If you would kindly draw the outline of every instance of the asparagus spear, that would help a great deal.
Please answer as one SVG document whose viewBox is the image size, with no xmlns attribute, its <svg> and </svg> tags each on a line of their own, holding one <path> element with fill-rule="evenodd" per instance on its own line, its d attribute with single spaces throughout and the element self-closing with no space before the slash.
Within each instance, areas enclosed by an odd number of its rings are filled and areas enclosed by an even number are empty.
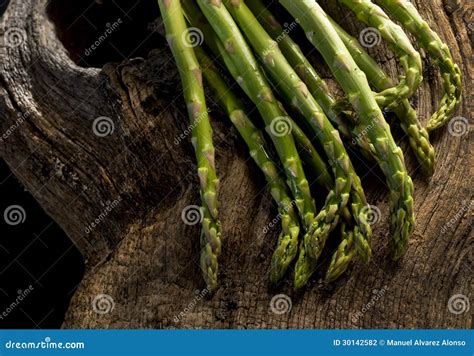
<svg viewBox="0 0 474 356">
<path fill-rule="evenodd" d="M 377 101 L 381 107 L 387 107 L 394 102 L 398 104 L 400 99 L 408 98 L 413 95 L 421 83 L 422 79 L 422 67 L 421 58 L 419 54 L 413 47 L 409 39 L 404 32 L 402 28 L 390 20 L 390 19 L 380 7 L 376 5 L 370 0 L 339 0 L 352 10 L 361 21 L 378 30 L 380 34 L 387 42 L 392 51 L 397 54 L 405 72 L 405 77 L 402 78 L 396 87 L 386 89 L 377 95 Z"/>
<path fill-rule="evenodd" d="M 429 122 L 427 127 L 428 131 L 432 131 L 443 126 L 451 117 L 461 102 L 462 94 L 462 73 L 458 65 L 454 63 L 451 53 L 449 48 L 421 17 L 417 10 L 409 0 L 376 0 L 382 6 L 413 35 L 439 67 L 441 71 L 444 82 L 444 92 L 437 112 L 434 113 Z"/>
<path fill-rule="evenodd" d="M 392 108 L 399 119 L 401 127 L 409 139 L 410 145 L 418 161 L 428 175 L 432 175 L 434 171 L 436 161 L 434 148 L 429 141 L 429 135 L 427 131 L 418 120 L 416 112 L 407 99 L 403 99 L 398 106 Z M 361 70 L 365 72 L 369 81 L 375 89 L 380 91 L 394 87 L 392 80 L 379 65 L 365 50 L 360 44 L 358 40 L 350 35 L 333 20 L 329 19 L 357 64 Z"/>
<path fill-rule="evenodd" d="M 355 256 L 357 249 L 354 242 L 360 239 L 364 239 L 365 234 L 356 223 L 354 227 L 353 216 L 368 203 L 362 202 L 358 199 L 359 195 L 352 192 L 351 196 L 353 209 L 353 215 L 349 211 L 346 206 L 342 211 L 343 221 L 341 224 L 341 232 L 342 240 L 337 249 L 333 254 L 330 265 L 326 274 L 326 281 L 330 282 L 335 280 L 346 271 L 350 263 Z M 329 170 L 326 164 L 319 155 L 310 140 L 304 133 L 293 129 L 293 133 L 298 132 L 295 138 L 298 147 L 302 147 L 303 152 L 308 151 L 308 155 L 302 154 L 304 163 L 309 166 L 316 176 L 326 175 Z M 317 261 L 305 255 L 304 244 L 300 244 L 300 258 L 298 259 L 295 277 L 295 286 L 299 288 L 305 285 L 317 267 Z M 334 183 L 330 176 L 319 183 L 329 191 L 333 188 Z"/>
<path fill-rule="evenodd" d="M 205 41 L 213 51 L 215 55 L 220 57 L 224 62 L 231 75 L 238 80 L 240 77 L 239 68 L 234 64 L 230 55 L 216 36 L 214 31 L 210 26 L 206 19 L 201 16 L 199 10 L 195 8 L 191 2 L 185 2 L 186 13 L 193 26 L 199 26 L 204 35 Z M 323 172 L 327 172 L 325 165 L 321 158 L 317 154 L 316 150 L 313 147 L 309 149 L 308 141 L 303 138 L 304 134 L 294 121 L 291 121 L 292 133 L 296 143 L 302 152 L 303 157 L 309 158 L 308 161 L 312 163 L 312 167 L 317 173 L 320 184 L 327 184 L 328 179 Z M 285 258 L 285 263 L 278 263 L 279 247 L 284 248 L 283 244 L 279 244 L 274 253 L 270 270 L 270 278 L 272 282 L 276 282 L 282 278 L 287 269 L 286 261 L 290 260 Z M 252 91 L 246 86 L 241 86 L 248 97 L 252 97 Z M 316 262 L 311 266 L 312 274 L 316 267 Z M 279 109 L 287 116 L 281 104 Z M 300 249 L 304 244 L 300 244 Z M 310 278 L 310 274 L 306 280 Z"/>
<path fill-rule="evenodd" d="M 278 46 L 289 62 L 302 80 L 307 86 L 310 92 L 317 101 L 329 119 L 337 129 L 347 140 L 346 142 L 354 149 L 359 148 L 359 152 L 365 159 L 369 161 L 373 159 L 370 153 L 370 149 L 364 140 L 356 139 L 358 136 L 356 124 L 358 120 L 352 112 L 337 109 L 338 102 L 330 93 L 326 82 L 322 79 L 303 53 L 298 44 L 294 42 L 289 33 L 294 24 L 283 27 L 260 0 L 251 0 L 246 3 L 259 20 L 261 24 L 271 37 L 277 42 Z M 345 105 L 346 109 L 350 105 Z"/>
<path fill-rule="evenodd" d="M 333 187 L 333 182 L 327 166 L 301 128 L 293 121 L 291 121 L 292 133 L 295 139 L 296 145 L 306 164 L 308 164 L 317 177 L 318 183 L 329 190 Z M 289 239 L 280 237 L 272 259 L 270 270 L 270 280 L 275 283 L 283 277 L 286 272 L 289 265 L 294 258 L 294 253 L 297 252 L 292 249 L 295 245 L 291 243 Z M 353 252 L 347 249 L 347 254 L 339 253 L 337 257 L 337 266 L 341 266 L 337 277 L 331 270 L 327 271 L 329 275 L 333 275 L 332 281 L 345 271 L 354 255 L 355 247 L 352 243 Z M 317 267 L 316 262 L 308 258 L 308 260 L 303 262 L 309 262 L 308 273 L 307 277 L 302 278 L 295 274 L 295 281 L 304 282 L 300 287 L 304 285 Z M 226 63 L 230 62 L 228 58 L 227 53 L 220 50 L 220 45 L 217 44 L 218 51 Z M 216 44 L 215 39 L 211 39 L 213 35 L 211 28 L 211 32 L 207 31 L 205 36 L 206 40 L 211 40 L 211 43 Z M 238 77 L 237 69 L 234 65 L 230 63 L 229 71 Z M 350 213 L 346 211 L 343 215 L 349 220 L 351 219 Z M 224 87 L 214 90 L 218 93 L 225 92 Z M 355 230 L 360 234 L 359 239 L 364 239 L 363 233 L 359 230 Z M 219 81 L 210 77 L 208 82 L 216 83 Z M 206 77 L 206 65 L 204 68 L 204 74 Z M 345 245 L 347 244 L 344 240 L 340 243 Z M 195 15 L 189 17 L 195 20 Z M 300 244 L 300 249 L 302 249 L 304 244 Z M 342 265 L 343 260 L 345 264 L 345 269 Z M 285 109 L 281 106 L 282 112 Z M 366 203 L 364 205 L 360 204 L 362 208 Z M 202 25 L 202 18 L 200 22 Z"/>
<path fill-rule="evenodd" d="M 391 193 L 391 219 L 390 230 L 392 235 L 391 244 L 392 258 L 397 259 L 404 253 L 410 235 L 414 227 L 413 198 L 413 184 L 406 170 L 404 159 L 401 149 L 396 145 L 389 128 L 371 90 L 365 74 L 360 70 L 319 4 L 311 0 L 303 0 L 296 2 L 289 0 L 278 0 L 295 18 L 298 18 L 309 39 L 322 55 L 329 66 L 336 79 L 342 87 L 354 108 L 358 114 L 361 125 L 367 129 L 366 134 L 372 148 L 373 153 L 386 177 L 387 183 Z"/>
<path fill-rule="evenodd" d="M 344 136 L 351 137 L 351 133 L 346 124 L 333 108 L 336 102 L 330 93 L 327 85 L 307 59 L 297 43 L 293 41 L 289 33 L 296 24 L 291 24 L 284 28 L 272 14 L 264 3 L 260 0 L 250 0 L 245 3 L 260 22 L 267 33 L 271 36 L 287 59 L 299 76 L 307 85 L 309 90 L 331 121 Z"/>
<path fill-rule="evenodd" d="M 243 1 L 235 2 L 225 0 L 224 2 L 246 35 L 254 49 L 260 57 L 265 67 L 274 81 L 278 83 L 286 96 L 291 98 L 290 103 L 300 111 L 314 130 L 322 144 L 333 168 L 336 181 L 334 189 L 328 194 L 325 205 L 316 217 L 309 233 L 304 241 L 306 250 L 313 258 L 317 259 L 321 253 L 330 232 L 339 223 L 339 215 L 341 211 L 347 204 L 352 183 L 351 163 L 337 131 L 332 126 L 319 105 L 307 89 L 305 85 L 294 71 L 274 42 L 264 30 Z M 363 245 L 367 259 L 370 254 L 370 245 L 367 238 Z"/>
<path fill-rule="evenodd" d="M 329 173 L 329 169 L 326 164 L 317 151 L 313 145 L 311 141 L 306 135 L 302 129 L 292 120 L 292 131 L 295 141 L 297 147 L 300 154 L 303 159 L 303 162 L 307 163 L 315 175 L 317 181 L 322 187 L 329 188 L 330 191 L 333 187 L 333 179 Z"/>
<path fill-rule="evenodd" d="M 288 118 L 280 108 L 276 99 L 257 63 L 233 19 L 220 0 L 197 0 L 199 6 L 225 48 L 226 53 L 233 62 L 233 68 L 239 73 L 234 78 L 249 96 L 259 111 L 267 127 L 272 140 L 285 170 L 289 185 L 295 199 L 295 203 L 301 215 L 306 231 L 314 220 L 315 204 L 311 196 L 308 182 L 305 176 L 292 134 L 282 135 L 273 129 L 280 120 L 288 122 Z"/>
<path fill-rule="evenodd" d="M 202 48 L 197 47 L 195 51 L 203 70 L 204 77 L 207 83 L 212 90 L 214 95 L 226 111 L 230 119 L 248 146 L 251 156 L 264 174 L 265 178 L 269 185 L 272 196 L 278 205 L 279 211 L 279 218 L 281 221 L 282 231 L 279 236 L 277 246 L 273 255 L 270 270 L 270 278 L 273 283 L 282 278 L 288 267 L 295 257 L 297 253 L 298 247 L 299 223 L 293 207 L 293 203 L 285 181 L 280 177 L 278 168 L 270 158 L 266 141 L 261 131 L 256 128 L 245 112 L 244 106 L 241 102 L 232 92 L 227 84 L 218 72 L 212 61 L 205 53 Z"/>
<path fill-rule="evenodd" d="M 246 2 L 251 11 L 261 19 L 261 24 L 272 38 L 275 40 L 282 52 L 298 74 L 308 86 L 310 91 L 321 106 L 326 114 L 337 126 L 339 130 L 341 129 L 340 120 L 337 119 L 337 115 L 333 107 L 336 104 L 334 98 L 330 95 L 326 83 L 319 76 L 316 71 L 308 61 L 298 45 L 292 40 L 290 35 L 281 26 L 261 0 L 251 0 Z M 359 216 L 363 207 L 367 204 L 360 180 L 355 172 L 351 167 L 353 183 L 353 187 L 351 191 L 352 201 L 352 208 L 354 216 Z M 370 225 L 366 223 L 365 219 L 359 219 L 359 223 L 363 228 L 356 227 L 355 232 L 357 244 L 362 257 L 365 262 L 368 262 L 370 255 L 367 255 L 366 242 L 364 235 L 371 236 Z M 361 148 L 361 153 L 370 152 L 370 148 L 366 144 L 365 140 L 361 139 L 356 141 Z"/>
<path fill-rule="evenodd" d="M 356 251 L 354 247 L 354 232 L 349 225 L 344 222 L 341 225 L 340 229 L 342 240 L 332 257 L 331 262 L 325 277 L 326 282 L 331 282 L 335 280 L 344 273 L 347 269 L 351 261 L 354 257 Z"/>
<path fill-rule="evenodd" d="M 215 151 L 212 139 L 212 130 L 209 120 L 202 83 L 202 72 L 193 50 L 183 42 L 187 29 L 180 2 L 179 0 L 158 0 L 159 5 L 166 32 L 167 39 L 178 67 L 182 83 L 184 97 L 187 104 L 189 116 L 193 126 L 192 140 L 196 155 L 201 189 L 202 209 L 203 215 L 201 241 L 202 246 L 200 262 L 203 275 L 209 289 L 213 290 L 217 287 L 218 259 L 221 251 L 220 224 L 218 217 L 218 179 L 215 167 Z"/>
<path fill-rule="evenodd" d="M 287 25 L 284 29 L 271 13 L 261 0 L 251 0 L 246 2 L 248 6 L 260 22 L 269 35 L 275 40 L 278 46 L 288 61 L 302 80 L 307 86 L 310 92 L 317 101 L 329 119 L 337 129 L 347 140 L 346 142 L 355 148 L 360 147 L 359 151 L 362 156 L 368 160 L 371 159 L 370 152 L 370 148 L 366 145 L 364 140 L 355 140 L 356 133 L 354 127 L 356 119 L 351 113 L 335 109 L 336 101 L 332 96 L 326 83 L 320 76 L 305 56 L 297 43 L 293 41 L 289 32 L 296 24 Z"/>
<path fill-rule="evenodd" d="M 306 164 L 308 164 L 317 177 L 319 184 L 330 190 L 333 185 L 332 179 L 328 173 L 328 168 L 309 139 L 298 125 L 293 121 L 291 121 L 292 133 L 295 139 L 296 145 Z M 293 250 L 294 244 L 289 242 L 293 240 L 280 237 L 273 256 L 270 271 L 270 280 L 275 283 L 283 277 L 287 270 L 289 265 L 294 258 L 295 250 Z M 334 261 L 328 271 L 328 275 L 334 280 L 346 270 L 356 251 L 355 244 L 350 244 L 351 249 L 339 247 L 337 256 L 333 257 Z M 205 36 L 206 40 L 215 44 L 210 47 L 218 48 L 216 49 L 230 67 L 230 72 L 238 77 L 237 69 L 230 61 L 226 52 L 220 50 L 220 43 L 216 47 L 216 43 L 212 30 L 207 29 Z M 295 283 L 302 283 L 298 288 L 303 286 L 317 267 L 316 262 L 308 257 L 308 260 L 303 262 L 309 264 L 307 271 L 307 275 L 303 278 L 295 274 Z M 359 240 L 366 239 L 360 229 L 356 229 L 350 234 L 358 233 Z M 354 212 L 356 213 L 367 203 L 358 205 Z M 347 210 L 343 215 L 349 220 L 352 218 Z M 209 82 L 217 83 L 218 80 L 209 78 Z M 338 266 L 337 275 L 334 270 L 334 266 Z M 223 87 L 216 93 L 225 92 Z M 346 246 L 345 238 L 340 244 Z M 194 25 L 196 15 L 193 15 Z M 201 18 L 200 25 L 204 24 Z M 206 71 L 204 67 L 204 74 L 206 77 Z M 304 248 L 302 243 L 300 249 Z M 365 198 L 362 190 L 362 197 Z M 370 229 L 368 235 L 371 235 Z M 282 111 L 285 108 L 281 107 Z"/>
</svg>

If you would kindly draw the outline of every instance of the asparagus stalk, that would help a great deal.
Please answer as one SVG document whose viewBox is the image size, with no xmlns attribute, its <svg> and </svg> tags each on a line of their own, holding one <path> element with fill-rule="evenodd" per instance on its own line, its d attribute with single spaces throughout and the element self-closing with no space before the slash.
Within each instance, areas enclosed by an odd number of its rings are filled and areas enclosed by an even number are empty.
<svg viewBox="0 0 474 356">
<path fill-rule="evenodd" d="M 356 251 L 354 247 L 354 232 L 347 223 L 341 223 L 340 232 L 342 237 L 342 241 L 335 252 L 332 257 L 331 262 L 325 277 L 326 282 L 331 282 L 335 280 L 343 274 L 347 269 L 350 263 L 354 257 Z"/>
<path fill-rule="evenodd" d="M 335 99 L 330 95 L 327 85 L 319 76 L 316 71 L 306 58 L 298 45 L 292 40 L 290 36 L 275 18 L 261 0 L 251 0 L 246 2 L 253 13 L 261 20 L 261 24 L 268 33 L 276 42 L 278 46 L 287 59 L 289 63 L 303 80 L 314 97 L 318 102 L 328 117 L 338 128 L 343 133 L 348 129 L 341 126 L 342 121 L 338 117 L 333 107 L 335 104 Z M 360 180 L 352 168 L 353 187 L 351 191 L 352 201 L 352 205 L 354 216 L 359 216 L 363 207 L 367 204 Z M 366 223 L 365 220 L 358 223 L 363 226 L 354 229 L 359 250 L 364 261 L 368 262 L 370 255 L 365 254 L 367 250 L 364 246 L 366 243 L 364 235 L 371 235 L 370 225 Z M 356 142 L 361 148 L 362 153 L 371 152 L 364 139 L 360 139 Z"/>
<path fill-rule="evenodd" d="M 333 179 L 329 173 L 329 169 L 326 164 L 317 151 L 313 145 L 311 141 L 306 135 L 302 129 L 295 123 L 297 122 L 292 121 L 292 131 L 298 151 L 299 151 L 304 163 L 305 163 L 309 166 L 316 177 L 317 182 L 323 187 L 331 189 L 333 188 Z"/>
<path fill-rule="evenodd" d="M 268 147 L 262 132 L 256 128 L 245 112 L 244 106 L 241 102 L 233 93 L 227 84 L 218 72 L 212 61 L 205 53 L 202 48 L 197 47 L 195 51 L 203 70 L 204 77 L 217 100 L 227 112 L 229 118 L 244 140 L 249 148 L 250 154 L 263 173 L 270 188 L 271 195 L 278 205 L 279 213 L 279 218 L 281 221 L 282 231 L 279 236 L 277 246 L 273 255 L 270 270 L 270 281 L 275 282 L 282 278 L 288 267 L 295 257 L 297 253 L 298 247 L 299 223 L 293 207 L 293 203 L 285 181 L 280 177 L 278 168 L 270 158 Z"/>
<path fill-rule="evenodd" d="M 183 42 L 187 29 L 180 2 L 179 0 L 158 0 L 159 5 L 166 32 L 166 36 L 179 70 L 183 88 L 184 97 L 187 104 L 189 117 L 193 125 L 192 140 L 197 160 L 198 172 L 200 180 L 203 218 L 201 240 L 202 248 L 200 262 L 203 275 L 209 289 L 213 290 L 217 287 L 218 259 L 221 251 L 220 224 L 218 217 L 218 179 L 215 167 L 215 151 L 212 139 L 212 129 L 209 120 L 202 83 L 202 72 L 193 50 Z"/>
<path fill-rule="evenodd" d="M 422 64 L 420 55 L 413 47 L 409 39 L 404 32 L 402 28 L 390 20 L 390 19 L 380 7 L 376 5 L 370 0 L 339 0 L 344 4 L 351 9 L 362 22 L 377 29 L 382 37 L 386 40 L 393 52 L 396 53 L 405 72 L 405 77 L 402 78 L 396 87 L 386 89 L 377 95 L 377 101 L 381 107 L 387 107 L 393 103 L 398 104 L 400 99 L 411 97 L 422 82 Z"/>
<path fill-rule="evenodd" d="M 279 83 L 286 96 L 291 98 L 290 102 L 301 112 L 320 139 L 333 167 L 336 183 L 334 189 L 330 191 L 323 208 L 316 217 L 312 226 L 304 241 L 306 249 L 313 258 L 317 259 L 320 255 L 330 232 L 338 224 L 340 211 L 345 207 L 348 201 L 352 182 L 350 173 L 351 163 L 337 131 L 331 125 L 318 103 L 308 91 L 306 86 L 294 71 L 274 42 L 261 26 L 243 1 L 234 2 L 226 0 L 224 2 L 246 35 L 255 51 L 260 57 L 264 66 L 274 81 Z M 369 242 L 366 242 L 366 249 L 370 250 Z"/>
<path fill-rule="evenodd" d="M 413 35 L 439 67 L 441 71 L 444 82 L 444 92 L 437 112 L 432 115 L 427 127 L 428 131 L 432 131 L 443 126 L 451 117 L 461 103 L 462 93 L 462 72 L 458 65 L 454 63 L 449 47 L 441 40 L 437 33 L 430 28 L 427 22 L 423 20 L 417 10 L 409 0 L 376 0 L 382 6 Z"/>
<path fill-rule="evenodd" d="M 435 152 L 433 147 L 429 141 L 429 134 L 419 121 L 415 110 L 410 104 L 408 99 L 403 99 L 398 106 L 392 108 L 399 119 L 401 127 L 408 137 L 410 145 L 418 161 L 424 170 L 429 175 L 433 175 L 436 163 Z M 357 64 L 362 71 L 364 71 L 369 81 L 376 90 L 381 91 L 394 87 L 393 81 L 370 55 L 365 50 L 360 44 L 358 40 L 350 35 L 333 20 L 329 19 Z"/>
<path fill-rule="evenodd" d="M 366 205 L 358 199 L 359 195 L 351 191 L 351 196 L 353 209 L 353 216 L 349 211 L 346 206 L 342 211 L 343 221 L 341 224 L 341 232 L 342 240 L 337 249 L 332 256 L 331 263 L 326 274 L 326 282 L 332 282 L 345 272 L 349 266 L 357 251 L 355 241 L 364 239 L 365 234 L 356 224 L 354 227 L 353 217 L 361 209 Z M 303 152 L 308 151 L 308 155 L 302 154 L 303 159 L 305 164 L 310 167 L 317 177 L 328 173 L 329 170 L 326 164 L 320 157 L 309 138 L 302 132 L 298 132 L 295 138 L 298 147 L 302 147 Z M 299 273 L 295 274 L 295 285 L 299 288 L 305 285 L 317 267 L 317 261 L 305 255 L 304 244 L 300 244 L 300 257 L 297 263 L 297 270 Z M 319 183 L 329 191 L 333 188 L 334 183 L 330 176 Z M 299 130 L 293 130 L 294 133 Z"/>
<path fill-rule="evenodd" d="M 332 178 L 329 174 L 328 168 L 309 139 L 298 125 L 293 121 L 291 121 L 292 133 L 294 137 L 296 145 L 305 162 L 316 175 L 318 183 L 329 190 L 333 188 L 333 183 Z M 286 272 L 290 263 L 294 258 L 293 251 L 294 244 L 290 244 L 288 239 L 280 238 L 273 256 L 270 271 L 270 280 L 274 283 L 281 279 Z M 222 47 L 218 39 L 216 42 L 215 35 L 212 29 L 206 28 L 203 19 L 200 19 L 201 28 L 205 34 L 205 41 L 208 41 L 215 50 L 223 59 L 232 75 L 238 77 L 237 67 L 232 62 L 226 52 L 222 50 Z M 303 262 L 311 265 L 307 267 L 308 275 L 302 278 L 295 274 L 295 281 L 302 283 L 298 288 L 306 284 L 311 275 L 316 269 L 316 261 L 312 262 L 313 260 L 309 258 Z M 189 17 L 197 26 L 196 19 L 196 11 L 187 11 L 192 9 L 188 6 L 186 13 L 191 13 L 194 15 Z M 342 256 L 339 258 L 344 258 L 348 265 L 353 254 L 349 257 Z M 223 88 L 216 92 L 226 92 Z M 280 105 L 282 112 L 285 109 Z M 344 216 L 351 215 L 346 212 Z M 218 82 L 214 78 L 212 82 Z M 207 75 L 205 69 L 203 74 Z M 304 248 L 302 243 L 300 249 Z M 341 269 L 341 274 L 345 271 Z M 248 95 L 248 90 L 245 91 Z"/>
<path fill-rule="evenodd" d="M 200 16 L 200 12 L 190 2 L 186 2 L 185 8 L 188 18 L 194 26 L 199 26 L 204 35 L 205 41 L 213 51 L 215 55 L 220 57 L 223 60 L 232 76 L 238 80 L 240 77 L 239 68 L 234 64 L 230 55 L 225 49 L 206 19 Z M 311 167 L 318 177 L 318 182 L 327 186 L 332 186 L 333 183 L 328 184 L 327 167 L 309 141 L 305 136 L 302 130 L 298 127 L 294 121 L 291 121 L 292 133 L 298 149 L 302 152 L 302 157 L 306 157 L 306 162 L 310 163 Z M 270 278 L 273 283 L 281 279 L 287 270 L 287 262 L 291 258 L 285 259 L 285 263 L 278 263 L 281 253 L 277 250 L 285 248 L 283 243 L 278 244 L 273 256 L 270 271 Z M 304 262 L 310 265 L 305 269 L 308 271 L 308 277 L 300 278 L 295 273 L 295 286 L 298 282 L 302 283 L 299 287 L 303 286 L 307 281 L 316 268 L 316 261 L 313 262 L 309 257 Z M 252 91 L 246 86 L 241 86 L 248 97 L 252 98 Z M 282 105 L 280 105 L 280 110 L 287 116 Z M 300 244 L 300 252 L 303 248 L 304 244 Z"/>
<path fill-rule="evenodd" d="M 300 158 L 297 151 L 292 134 L 282 134 L 274 130 L 278 124 L 291 122 L 280 108 L 276 99 L 251 51 L 231 16 L 220 0 L 197 0 L 198 4 L 207 19 L 222 43 L 227 54 L 233 63 L 233 67 L 239 74 L 234 78 L 249 96 L 259 111 L 266 125 L 277 152 L 284 167 L 290 188 L 295 198 L 295 203 L 301 215 L 305 229 L 312 225 L 315 213 L 315 203 L 311 196 L 308 182 L 305 176 Z"/>
<path fill-rule="evenodd" d="M 367 137 L 372 148 L 373 153 L 386 177 L 387 183 L 391 193 L 391 217 L 390 230 L 392 235 L 391 244 L 392 258 L 397 259 L 404 253 L 410 235 L 414 227 L 413 198 L 413 184 L 406 170 L 404 159 L 401 149 L 396 145 L 389 128 L 371 90 L 365 74 L 361 71 L 357 65 L 319 4 L 311 0 L 303 0 L 296 2 L 289 0 L 278 0 L 295 18 L 298 18 L 309 39 L 322 55 L 337 80 L 345 92 L 354 108 L 358 114 L 361 125 L 366 128 Z"/>
<path fill-rule="evenodd" d="M 333 108 L 336 102 L 330 93 L 327 85 L 307 59 L 297 43 L 293 41 L 289 33 L 296 24 L 291 24 L 287 26 L 283 27 L 272 14 L 265 4 L 260 0 L 251 0 L 246 2 L 246 4 L 260 22 L 267 33 L 271 36 L 287 59 L 299 76 L 306 84 L 309 90 L 331 121 L 344 136 L 351 137 L 351 133 L 346 124 Z"/>
<path fill-rule="evenodd" d="M 293 24 L 283 27 L 275 18 L 261 0 L 251 0 L 246 2 L 248 6 L 264 28 L 277 44 L 280 49 L 290 64 L 302 80 L 307 86 L 310 92 L 317 101 L 329 119 L 341 134 L 346 138 L 348 143 L 355 148 L 360 147 L 359 153 L 368 160 L 371 160 L 370 152 L 370 148 L 366 145 L 364 140 L 355 140 L 353 136 L 357 136 L 354 127 L 356 123 L 356 118 L 350 113 L 340 110 L 336 110 L 336 100 L 330 93 L 326 82 L 322 79 L 303 53 L 298 44 L 294 42 L 288 32 L 294 27 Z"/>
</svg>

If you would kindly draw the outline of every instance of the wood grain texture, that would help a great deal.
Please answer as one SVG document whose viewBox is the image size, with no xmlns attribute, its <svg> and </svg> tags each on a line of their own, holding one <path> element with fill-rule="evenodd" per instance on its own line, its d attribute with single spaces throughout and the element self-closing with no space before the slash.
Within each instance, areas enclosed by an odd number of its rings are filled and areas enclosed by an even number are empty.
<svg viewBox="0 0 474 356">
<path fill-rule="evenodd" d="M 277 213 L 261 175 L 227 121 L 217 110 L 213 113 L 219 175 L 221 179 L 220 207 L 223 230 L 223 251 L 221 259 L 220 287 L 211 298 L 204 292 L 198 264 L 199 227 L 183 224 L 180 213 L 188 205 L 199 204 L 198 187 L 192 149 L 187 136 L 179 145 L 174 142 L 188 126 L 176 71 L 167 49 L 153 50 L 146 59 L 137 58 L 118 64 L 106 64 L 103 69 L 77 67 L 58 38 L 54 25 L 46 15 L 46 0 L 12 0 L 0 24 L 0 126 L 1 130 L 0 153 L 15 175 L 76 244 L 87 260 L 87 272 L 72 301 L 64 324 L 64 328 L 466 328 L 470 326 L 472 310 L 458 315 L 448 312 L 448 299 L 455 294 L 465 294 L 472 302 L 473 246 L 471 215 L 472 189 L 472 134 L 455 137 L 444 128 L 431 136 L 437 152 L 438 167 L 431 180 L 424 177 L 399 130 L 394 130 L 405 153 L 407 165 L 415 184 L 415 208 L 417 224 L 406 255 L 396 263 L 390 261 L 388 254 L 388 197 L 383 177 L 373 164 L 359 163 L 358 169 L 370 203 L 381 209 L 381 219 L 374 227 L 374 255 L 369 267 L 357 261 L 344 277 L 329 286 L 322 285 L 320 278 L 327 264 L 328 253 L 320 271 L 303 292 L 293 293 L 289 277 L 278 287 L 268 286 L 267 272 L 278 231 L 263 232 Z M 472 7 L 468 2 L 417 0 L 415 4 L 423 16 L 451 47 L 455 60 L 462 65 L 465 84 L 464 101 L 457 115 L 472 119 Z M 425 57 L 425 80 L 413 100 L 422 121 L 426 122 L 439 101 L 440 77 Z M 399 71 L 396 59 L 383 45 L 371 52 L 395 79 Z M 278 315 L 269 308 L 272 297 L 282 293 L 288 295 L 293 306 L 290 312 Z M 110 135 L 99 137 L 92 130 L 97 117 L 110 117 L 114 130 Z M 110 312 L 100 315 L 93 307 L 94 299 L 101 294 L 110 295 L 114 306 Z M 350 16 L 336 18 L 354 34 L 363 27 Z M 19 45 L 12 46 L 8 37 L 14 28 L 22 37 Z M 329 5 L 331 14 L 345 14 Z M 97 219 L 99 223 L 91 229 L 86 228 Z"/>
</svg>

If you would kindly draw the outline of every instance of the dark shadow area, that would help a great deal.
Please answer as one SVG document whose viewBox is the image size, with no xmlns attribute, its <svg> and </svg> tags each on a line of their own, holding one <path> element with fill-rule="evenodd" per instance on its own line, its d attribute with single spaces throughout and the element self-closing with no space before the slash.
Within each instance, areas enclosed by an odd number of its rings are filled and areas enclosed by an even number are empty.
<svg viewBox="0 0 474 356">
<path fill-rule="evenodd" d="M 19 183 L 3 160 L 0 160 L 0 317 L 0 328 L 57 328 L 61 327 L 69 302 L 83 276 L 84 270 L 84 260 L 77 249 L 61 229 L 41 208 L 30 193 L 24 190 L 23 186 Z M 9 4 L 9 0 L 0 0 L 0 16 L 2 16 Z"/>
<path fill-rule="evenodd" d="M 13 175 L 4 161 L 0 160 L 0 300 L 0 328 L 57 328 L 61 327 L 69 302 L 83 276 L 84 270 L 84 262 L 80 253 L 61 229 L 42 209 L 34 199 L 31 194 L 26 191 Z"/>
<path fill-rule="evenodd" d="M 0 0 L 0 17 L 4 13 L 10 1 L 11 0 Z"/>
<path fill-rule="evenodd" d="M 73 61 L 83 67 L 100 67 L 109 62 L 120 62 L 126 59 L 136 57 L 145 57 L 149 51 L 159 46 L 165 40 L 156 32 L 159 16 L 158 5 L 156 1 L 122 0 L 79 0 L 75 1 L 59 0 L 51 0 L 47 9 L 49 17 L 56 26 L 56 30 L 59 38 L 69 53 Z"/>
</svg>

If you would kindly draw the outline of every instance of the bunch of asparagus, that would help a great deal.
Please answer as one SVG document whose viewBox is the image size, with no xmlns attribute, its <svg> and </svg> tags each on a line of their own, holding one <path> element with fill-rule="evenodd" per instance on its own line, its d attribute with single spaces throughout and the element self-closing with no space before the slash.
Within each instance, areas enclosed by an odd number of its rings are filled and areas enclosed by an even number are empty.
<svg viewBox="0 0 474 356">
<path fill-rule="evenodd" d="M 281 280 L 294 262 L 294 288 L 304 287 L 318 266 L 318 260 L 332 231 L 339 227 L 340 240 L 326 273 L 326 281 L 333 281 L 344 273 L 357 255 L 367 264 L 371 256 L 371 229 L 368 217 L 370 211 L 361 182 L 348 155 L 347 146 L 358 150 L 363 158 L 375 160 L 385 175 L 391 201 L 390 246 L 392 259 L 402 257 L 415 224 L 413 208 L 413 184 L 405 166 L 403 154 L 393 138 L 383 112 L 394 112 L 420 164 L 428 175 L 434 174 L 435 152 L 429 141 L 428 132 L 445 125 L 461 101 L 461 71 L 452 59 L 449 49 L 421 17 L 409 0 L 339 0 L 363 22 L 378 32 L 398 58 L 404 72 L 397 84 L 390 78 L 359 42 L 334 21 L 315 0 L 279 0 L 280 5 L 295 19 L 293 23 L 282 26 L 263 0 L 158 0 L 167 38 L 181 76 L 184 96 L 193 128 L 192 141 L 196 155 L 202 202 L 201 266 L 208 289 L 215 289 L 218 282 L 218 259 L 221 249 L 218 203 L 218 176 L 216 172 L 212 135 L 203 86 L 203 76 L 216 102 L 220 103 L 247 146 L 251 156 L 263 173 L 279 211 L 281 230 L 270 266 L 270 281 L 275 282 Z M 445 84 L 440 107 L 424 128 L 408 98 L 414 95 L 422 81 L 422 64 L 420 55 L 404 31 L 408 30 L 441 70 Z M 298 26 L 304 30 L 308 39 L 319 52 L 344 92 L 344 98 L 336 99 L 290 33 Z M 260 115 L 266 132 L 259 129 L 261 122 L 255 122 L 246 114 L 254 109 L 243 103 L 231 89 L 237 83 Z M 324 205 L 317 209 L 308 178 L 309 173 L 327 194 Z M 197 30 L 205 43 L 190 44 L 188 33 Z M 392 21 L 392 16 L 401 26 Z"/>
</svg>

